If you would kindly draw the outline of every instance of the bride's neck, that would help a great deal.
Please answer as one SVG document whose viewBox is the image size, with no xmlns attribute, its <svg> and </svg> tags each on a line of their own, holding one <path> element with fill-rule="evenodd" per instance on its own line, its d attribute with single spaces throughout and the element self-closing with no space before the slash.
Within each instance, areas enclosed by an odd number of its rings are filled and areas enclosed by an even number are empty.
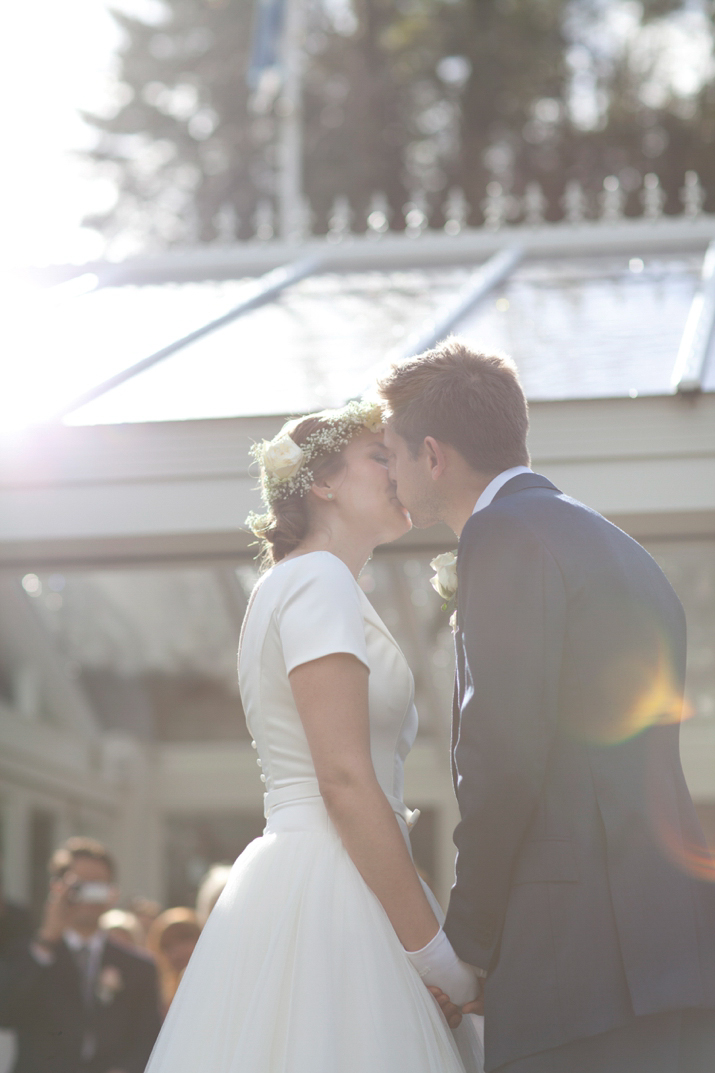
<svg viewBox="0 0 715 1073">
<path fill-rule="evenodd" d="M 339 558 L 347 565 L 356 580 L 374 551 L 374 541 L 367 539 L 364 535 L 353 532 L 341 532 L 339 527 L 328 529 L 317 529 L 308 533 L 295 550 L 290 553 L 290 558 L 303 554 L 316 551 L 327 551 Z"/>
</svg>

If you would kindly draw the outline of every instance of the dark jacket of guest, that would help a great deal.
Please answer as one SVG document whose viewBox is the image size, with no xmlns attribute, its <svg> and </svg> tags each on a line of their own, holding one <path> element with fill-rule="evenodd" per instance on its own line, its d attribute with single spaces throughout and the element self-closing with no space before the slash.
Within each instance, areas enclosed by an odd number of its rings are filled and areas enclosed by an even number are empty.
<svg viewBox="0 0 715 1073">
<path fill-rule="evenodd" d="M 685 670 L 685 621 L 680 602 L 659 567 L 641 546 L 599 515 L 566 496 L 538 473 L 515 476 L 498 492 L 491 505 L 469 519 L 461 535 L 458 557 L 457 683 L 453 756 L 461 819 L 455 833 L 459 862 L 444 929 L 461 958 L 489 971 L 485 992 L 486 1069 L 627 1024 L 632 1017 L 693 1008 L 715 1008 L 715 885 L 708 883 L 707 851 L 681 768 L 678 743 Z"/>
<path fill-rule="evenodd" d="M 157 976 L 154 964 L 147 956 L 129 951 L 107 939 L 104 946 L 92 1003 L 87 1007 L 83 1002 L 79 973 L 73 954 L 63 941 L 58 944 L 54 963 L 46 966 L 37 963 L 27 947 L 13 962 L 11 975 L 3 982 L 9 993 L 0 1000 L 5 1026 L 17 1030 L 18 1051 L 13 1073 L 104 1073 L 115 1069 L 130 1073 L 143 1073 L 160 1027 Z M 82 1043 L 87 1030 L 91 1031 L 96 1042 L 94 1057 L 89 1061 L 81 1061 Z"/>
<path fill-rule="evenodd" d="M 14 954 L 28 942 L 32 934 L 32 915 L 30 910 L 3 899 L 0 903 L 0 958 L 6 958 Z"/>
</svg>

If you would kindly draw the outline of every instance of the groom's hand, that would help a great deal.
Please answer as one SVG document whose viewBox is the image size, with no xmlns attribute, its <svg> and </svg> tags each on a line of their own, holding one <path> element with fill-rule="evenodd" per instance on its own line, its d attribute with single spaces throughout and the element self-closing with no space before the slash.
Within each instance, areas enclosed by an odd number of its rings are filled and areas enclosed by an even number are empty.
<svg viewBox="0 0 715 1073">
<path fill-rule="evenodd" d="M 454 1029 L 458 1027 L 462 1019 L 462 1012 L 459 1007 L 452 1003 L 449 997 L 436 986 L 429 986 L 428 989 L 437 1002 L 450 1028 Z"/>
<path fill-rule="evenodd" d="M 485 982 L 484 978 L 479 978 L 478 982 L 479 986 L 479 993 L 476 999 L 462 1007 L 461 1014 L 467 1014 L 471 1013 L 483 1016 L 484 1014 L 484 986 Z"/>
</svg>

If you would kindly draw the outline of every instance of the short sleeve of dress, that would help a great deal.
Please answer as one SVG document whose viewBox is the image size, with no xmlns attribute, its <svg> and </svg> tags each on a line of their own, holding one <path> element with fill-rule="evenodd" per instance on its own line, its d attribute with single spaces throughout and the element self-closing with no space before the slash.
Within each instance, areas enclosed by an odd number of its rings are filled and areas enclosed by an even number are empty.
<svg viewBox="0 0 715 1073">
<path fill-rule="evenodd" d="M 355 582 L 347 566 L 332 554 L 325 552 L 301 556 L 282 567 L 288 574 L 285 579 L 285 588 L 277 608 L 276 616 L 287 674 L 301 664 L 335 653 L 350 653 L 369 668 L 362 608 Z"/>
</svg>

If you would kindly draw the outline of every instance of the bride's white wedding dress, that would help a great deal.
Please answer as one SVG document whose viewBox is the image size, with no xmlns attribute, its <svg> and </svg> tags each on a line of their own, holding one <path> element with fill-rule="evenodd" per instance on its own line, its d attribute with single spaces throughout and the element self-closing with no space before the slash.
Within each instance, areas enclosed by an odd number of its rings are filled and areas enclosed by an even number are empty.
<svg viewBox="0 0 715 1073">
<path fill-rule="evenodd" d="M 307 742 L 293 699 L 287 674 L 297 665 L 337 651 L 351 653 L 368 666 L 371 746 L 376 775 L 395 812 L 406 839 L 413 816 L 402 801 L 403 764 L 418 731 L 411 672 L 399 648 L 342 561 L 327 552 L 316 552 L 279 563 L 261 579 L 248 611 L 239 660 L 241 695 L 265 783 L 266 830 L 236 860 L 226 887 L 209 918 L 186 971 L 145 1073 L 465 1073 L 482 1073 L 482 1053 L 476 1017 L 467 1017 L 453 1034 L 434 1001 L 409 962 L 385 912 L 346 852 L 321 799 Z"/>
</svg>

